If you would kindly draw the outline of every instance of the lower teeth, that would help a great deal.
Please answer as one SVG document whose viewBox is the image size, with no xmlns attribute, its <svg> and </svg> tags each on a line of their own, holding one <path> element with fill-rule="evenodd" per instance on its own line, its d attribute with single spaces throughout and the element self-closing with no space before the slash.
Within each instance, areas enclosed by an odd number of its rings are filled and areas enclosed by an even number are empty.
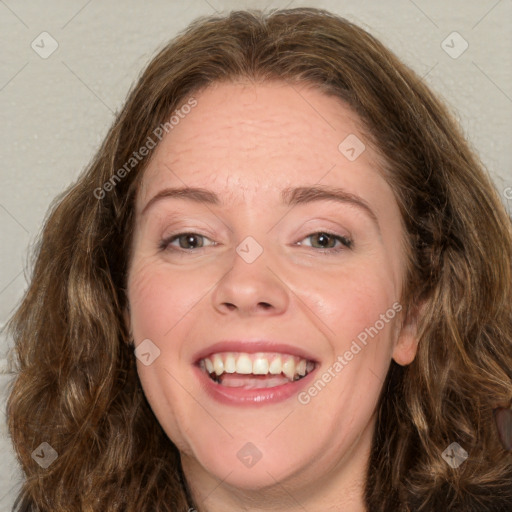
<svg viewBox="0 0 512 512">
<path fill-rule="evenodd" d="M 253 382 L 256 378 L 260 382 L 265 382 L 265 380 L 280 377 L 285 377 L 284 374 L 274 375 L 270 375 L 264 379 L 261 379 L 261 375 L 256 376 L 252 374 L 249 375 L 240 375 L 240 378 L 250 379 L 252 378 Z M 225 374 L 220 375 L 214 374 L 208 374 L 211 379 L 218 384 L 222 385 L 222 381 L 221 377 Z M 299 375 L 294 376 L 293 380 L 287 379 L 288 382 L 294 382 L 304 378 L 307 374 L 303 376 Z M 241 386 L 228 386 L 231 387 L 244 387 L 243 385 Z M 272 386 L 258 386 L 261 387 L 274 387 Z M 234 375 L 233 373 L 229 375 Z M 253 387 L 258 387 L 257 385 Z M 260 377 L 260 379 L 257 378 Z"/>
</svg>

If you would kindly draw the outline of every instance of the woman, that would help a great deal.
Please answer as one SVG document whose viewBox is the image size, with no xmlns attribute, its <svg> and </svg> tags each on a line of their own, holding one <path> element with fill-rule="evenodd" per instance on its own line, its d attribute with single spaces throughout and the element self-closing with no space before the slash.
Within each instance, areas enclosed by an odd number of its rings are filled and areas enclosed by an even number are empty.
<svg viewBox="0 0 512 512">
<path fill-rule="evenodd" d="M 198 20 L 151 60 L 88 169 L 54 206 L 44 228 L 31 285 L 11 322 L 18 358 L 18 375 L 8 402 L 9 429 L 26 477 L 17 505 L 18 510 L 149 511 L 315 510 L 372 511 L 506 511 L 512 504 L 512 459 L 500 439 L 493 411 L 506 409 L 512 398 L 511 222 L 490 180 L 447 111 L 413 72 L 364 30 L 324 10 L 301 8 L 263 14 L 256 10 Z"/>
</svg>

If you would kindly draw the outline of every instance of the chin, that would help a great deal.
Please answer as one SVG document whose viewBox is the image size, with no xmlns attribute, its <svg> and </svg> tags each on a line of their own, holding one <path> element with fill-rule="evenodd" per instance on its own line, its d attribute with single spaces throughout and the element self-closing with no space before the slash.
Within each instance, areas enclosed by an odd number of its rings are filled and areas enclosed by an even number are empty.
<svg viewBox="0 0 512 512">
<path fill-rule="evenodd" d="M 279 451 L 286 451 L 283 446 L 280 447 L 268 442 L 266 446 L 261 442 L 257 448 L 253 443 L 233 441 L 226 443 L 218 443 L 217 448 L 213 451 L 210 446 L 195 451 L 194 464 L 200 466 L 213 477 L 227 485 L 248 491 L 255 491 L 274 486 L 287 480 L 308 467 L 307 460 L 296 457 L 292 459 Z"/>
</svg>

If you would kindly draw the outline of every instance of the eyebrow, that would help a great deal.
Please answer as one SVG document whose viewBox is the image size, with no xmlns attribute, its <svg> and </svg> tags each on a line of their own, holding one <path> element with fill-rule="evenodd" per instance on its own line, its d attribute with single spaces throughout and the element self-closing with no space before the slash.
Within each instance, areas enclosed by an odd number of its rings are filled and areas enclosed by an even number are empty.
<svg viewBox="0 0 512 512">
<path fill-rule="evenodd" d="M 360 197 L 337 187 L 317 185 L 315 186 L 287 187 L 281 191 L 281 200 L 284 205 L 291 206 L 302 204 L 308 204 L 317 201 L 333 201 L 346 204 L 357 207 L 366 213 L 376 225 L 379 232 L 380 230 L 378 220 L 376 215 L 367 202 Z M 163 189 L 150 199 L 141 212 L 141 216 L 155 203 L 164 199 L 168 199 L 175 198 L 184 199 L 198 203 L 204 203 L 219 206 L 224 204 L 216 193 L 210 190 L 198 187 L 181 187 L 177 188 L 167 188 Z"/>
</svg>

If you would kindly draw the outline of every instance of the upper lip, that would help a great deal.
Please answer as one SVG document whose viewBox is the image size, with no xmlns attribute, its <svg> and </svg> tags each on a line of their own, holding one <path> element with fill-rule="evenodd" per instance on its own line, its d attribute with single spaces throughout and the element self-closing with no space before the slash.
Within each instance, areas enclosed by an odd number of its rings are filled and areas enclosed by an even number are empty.
<svg viewBox="0 0 512 512">
<path fill-rule="evenodd" d="M 260 352 L 290 354 L 310 361 L 318 362 L 314 356 L 302 348 L 290 344 L 279 342 L 259 339 L 257 340 L 226 340 L 217 342 L 206 347 L 197 352 L 194 356 L 194 362 L 197 363 L 201 360 L 213 354 L 223 352 L 235 352 L 256 353 Z"/>
</svg>

